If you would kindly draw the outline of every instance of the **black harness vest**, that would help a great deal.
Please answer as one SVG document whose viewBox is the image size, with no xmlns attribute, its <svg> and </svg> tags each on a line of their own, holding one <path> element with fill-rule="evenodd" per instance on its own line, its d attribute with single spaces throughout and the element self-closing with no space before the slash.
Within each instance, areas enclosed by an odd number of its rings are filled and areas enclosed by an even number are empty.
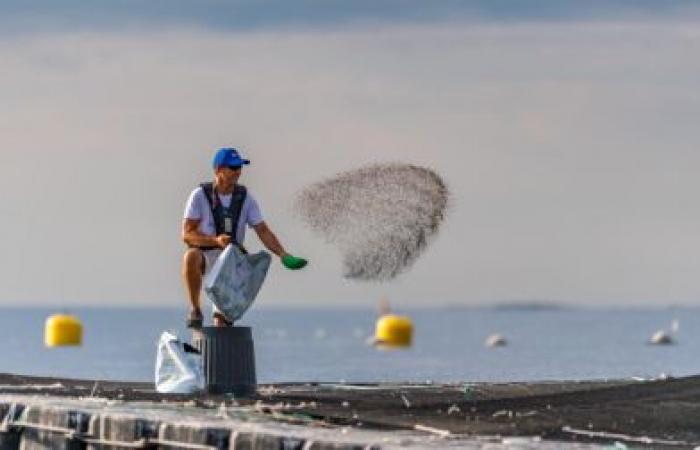
<svg viewBox="0 0 700 450">
<path fill-rule="evenodd" d="M 213 183 L 209 182 L 200 184 L 213 214 L 215 225 L 216 235 L 225 234 L 231 237 L 232 242 L 241 248 L 241 243 L 237 243 L 236 233 L 244 202 L 247 195 L 247 189 L 241 185 L 236 185 L 232 194 L 231 202 L 228 208 L 223 206 L 214 191 Z M 210 249 L 206 247 L 202 249 Z"/>
</svg>

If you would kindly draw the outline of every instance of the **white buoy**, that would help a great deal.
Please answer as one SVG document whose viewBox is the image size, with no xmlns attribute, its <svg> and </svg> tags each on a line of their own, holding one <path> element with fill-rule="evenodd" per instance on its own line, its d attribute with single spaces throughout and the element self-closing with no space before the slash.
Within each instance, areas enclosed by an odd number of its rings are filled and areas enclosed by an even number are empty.
<svg viewBox="0 0 700 450">
<path fill-rule="evenodd" d="M 652 345 L 671 345 L 676 343 L 675 335 L 678 333 L 680 327 L 678 319 L 674 319 L 671 324 L 670 331 L 668 331 L 661 329 L 656 331 L 649 339 L 648 343 Z"/>
<path fill-rule="evenodd" d="M 649 340 L 649 344 L 656 345 L 669 345 L 674 344 L 674 340 L 671 334 L 664 330 L 657 330 L 651 337 Z"/>
<path fill-rule="evenodd" d="M 494 333 L 487 337 L 484 344 L 485 346 L 493 348 L 494 347 L 499 347 L 506 346 L 508 343 L 505 337 L 498 333 Z"/>
</svg>

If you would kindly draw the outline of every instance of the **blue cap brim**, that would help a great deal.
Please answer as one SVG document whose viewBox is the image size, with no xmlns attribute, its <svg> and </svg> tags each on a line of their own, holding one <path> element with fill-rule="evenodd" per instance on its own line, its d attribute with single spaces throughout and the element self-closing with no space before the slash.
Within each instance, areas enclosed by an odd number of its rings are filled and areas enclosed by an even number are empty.
<svg viewBox="0 0 700 450">
<path fill-rule="evenodd" d="M 231 161 L 227 161 L 224 165 L 218 167 L 224 167 L 229 166 L 229 167 L 233 166 L 233 167 L 251 164 L 249 160 L 242 159 L 238 159 L 238 160 Z"/>
</svg>

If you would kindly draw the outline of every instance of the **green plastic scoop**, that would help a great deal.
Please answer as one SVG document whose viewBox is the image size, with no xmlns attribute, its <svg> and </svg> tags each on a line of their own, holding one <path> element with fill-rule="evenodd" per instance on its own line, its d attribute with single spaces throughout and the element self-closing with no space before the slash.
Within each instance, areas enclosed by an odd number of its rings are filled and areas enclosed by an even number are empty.
<svg viewBox="0 0 700 450">
<path fill-rule="evenodd" d="M 305 267 L 308 263 L 306 259 L 301 258 L 287 254 L 282 257 L 282 264 L 288 269 L 293 270 L 297 270 Z"/>
</svg>

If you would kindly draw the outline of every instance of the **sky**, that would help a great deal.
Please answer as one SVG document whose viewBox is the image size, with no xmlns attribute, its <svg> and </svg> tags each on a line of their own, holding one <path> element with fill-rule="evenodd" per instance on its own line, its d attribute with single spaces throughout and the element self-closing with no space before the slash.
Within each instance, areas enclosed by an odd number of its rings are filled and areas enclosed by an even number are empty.
<svg viewBox="0 0 700 450">
<path fill-rule="evenodd" d="M 662 306 L 700 304 L 700 209 L 698 205 L 700 154 L 700 7 L 685 1 L 361 1 L 201 1 L 23 2 L 13 0 L 0 2 L 0 185 L 2 214 L 0 306 L 186 306 L 179 271 L 183 246 L 179 235 L 185 200 L 196 184 L 211 178 L 210 159 L 219 146 L 235 146 L 252 161 L 241 178 L 259 200 L 267 222 L 290 252 L 310 259 L 307 269 L 290 273 L 274 262 L 257 302 L 270 307 L 372 307 L 384 296 L 397 308 L 547 302 L 592 306 Z M 305 228 L 292 209 L 295 194 L 306 186 L 347 170 L 389 160 L 427 166 L 443 176 L 451 191 L 449 214 L 437 237 L 412 268 L 392 282 L 370 283 L 342 279 L 339 252 Z M 245 244 L 254 251 L 262 247 L 251 231 Z"/>
</svg>

